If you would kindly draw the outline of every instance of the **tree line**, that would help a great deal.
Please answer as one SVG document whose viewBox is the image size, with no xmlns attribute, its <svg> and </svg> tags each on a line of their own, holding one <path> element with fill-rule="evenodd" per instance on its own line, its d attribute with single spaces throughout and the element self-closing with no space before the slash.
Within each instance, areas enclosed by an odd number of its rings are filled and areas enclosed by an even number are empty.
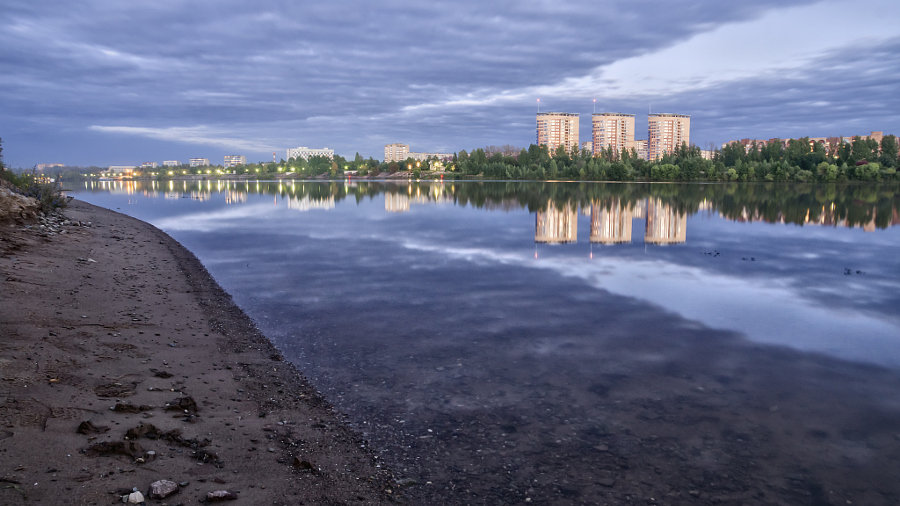
<svg viewBox="0 0 900 506">
<path fill-rule="evenodd" d="M 650 161 L 641 159 L 634 150 L 623 150 L 620 154 L 609 149 L 596 156 L 585 149 L 571 154 L 561 146 L 552 153 L 544 146 L 532 145 L 514 155 L 479 148 L 469 153 L 461 150 L 454 161 L 462 175 L 499 179 L 630 181 L 782 181 L 805 182 L 880 181 L 898 180 L 898 142 L 896 136 L 888 135 L 880 141 L 856 137 L 849 143 L 842 143 L 834 153 L 827 152 L 824 144 L 812 142 L 807 138 L 789 140 L 786 144 L 778 140 L 761 145 L 753 143 L 746 148 L 741 143 L 731 143 L 714 152 L 711 159 L 704 158 L 699 147 L 683 145 L 657 160 Z"/>
</svg>

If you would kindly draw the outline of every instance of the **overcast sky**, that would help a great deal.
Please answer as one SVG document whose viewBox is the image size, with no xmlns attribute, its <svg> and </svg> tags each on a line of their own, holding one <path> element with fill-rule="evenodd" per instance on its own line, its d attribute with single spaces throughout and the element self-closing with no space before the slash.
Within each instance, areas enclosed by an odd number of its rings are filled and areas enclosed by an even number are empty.
<svg viewBox="0 0 900 506">
<path fill-rule="evenodd" d="M 732 139 L 866 134 L 873 129 L 900 135 L 900 6 L 891 0 L 772 0 L 725 2 L 720 0 L 448 1 L 289 2 L 281 0 L 231 1 L 3 0 L 0 18 L 0 131 L 7 165 L 22 167 L 54 162 L 100 166 L 205 156 L 220 164 L 224 154 L 244 154 L 252 161 L 282 158 L 287 147 L 329 147 L 348 158 L 356 152 L 381 159 L 385 142 L 405 142 L 415 151 L 455 151 L 495 144 L 526 146 L 535 141 L 535 107 L 581 114 L 581 141 L 589 140 L 592 108 L 637 114 L 637 138 L 646 138 L 646 111 L 691 114 L 691 141 L 703 147 Z"/>
</svg>

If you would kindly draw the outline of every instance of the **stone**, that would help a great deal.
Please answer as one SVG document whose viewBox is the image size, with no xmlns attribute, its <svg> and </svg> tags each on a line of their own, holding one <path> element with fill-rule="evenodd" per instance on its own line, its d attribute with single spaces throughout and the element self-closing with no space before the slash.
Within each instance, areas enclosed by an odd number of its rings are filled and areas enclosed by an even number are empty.
<svg viewBox="0 0 900 506">
<path fill-rule="evenodd" d="M 150 486 L 150 490 L 149 495 L 151 499 L 162 499 L 171 495 L 178 491 L 178 486 L 175 482 L 167 480 L 159 480 L 154 482 Z"/>
<path fill-rule="evenodd" d="M 134 491 L 128 495 L 126 500 L 122 502 L 130 504 L 140 504 L 145 502 L 145 499 L 142 493 L 138 491 Z"/>
<path fill-rule="evenodd" d="M 207 502 L 214 502 L 232 500 L 238 499 L 236 494 L 226 490 L 217 490 L 208 493 L 206 497 Z"/>
</svg>

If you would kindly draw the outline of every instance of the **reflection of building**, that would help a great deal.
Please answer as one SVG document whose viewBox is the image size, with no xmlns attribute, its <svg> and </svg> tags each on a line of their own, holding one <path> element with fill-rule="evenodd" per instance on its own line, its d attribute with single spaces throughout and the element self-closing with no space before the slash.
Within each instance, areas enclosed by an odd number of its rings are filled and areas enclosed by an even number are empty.
<svg viewBox="0 0 900 506">
<path fill-rule="evenodd" d="M 608 208 L 600 202 L 596 202 L 591 205 L 591 219 L 590 242 L 605 244 L 628 243 L 632 241 L 632 208 L 621 206 L 617 198 L 611 201 Z"/>
<path fill-rule="evenodd" d="M 690 115 L 659 113 L 648 115 L 648 160 L 655 160 L 667 153 L 672 153 L 683 144 L 690 145 Z"/>
<path fill-rule="evenodd" d="M 576 113 L 568 113 L 549 112 L 547 113 L 537 113 L 537 145 L 546 145 L 551 154 L 560 146 L 564 146 L 565 150 L 570 153 L 577 151 L 579 144 L 579 115 Z"/>
<path fill-rule="evenodd" d="M 385 211 L 390 212 L 395 212 L 397 213 L 410 211 L 410 199 L 408 195 L 401 193 L 395 193 L 385 192 Z"/>
<path fill-rule="evenodd" d="M 224 168 L 234 167 L 246 164 L 246 156 L 240 155 L 224 155 Z"/>
<path fill-rule="evenodd" d="M 616 157 L 620 156 L 623 150 L 634 148 L 635 115 L 631 114 L 615 113 L 607 112 L 605 113 L 593 113 L 592 118 L 592 137 L 593 155 L 597 156 L 610 148 Z"/>
<path fill-rule="evenodd" d="M 678 212 L 670 205 L 662 202 L 659 198 L 650 198 L 647 203 L 646 220 L 645 243 L 662 245 L 686 242 L 686 214 Z"/>
<path fill-rule="evenodd" d="M 335 200 L 333 195 L 330 195 L 324 198 L 310 198 L 308 195 L 301 198 L 291 197 L 288 199 L 287 208 L 302 211 L 307 211 L 315 209 L 323 210 L 327 210 L 335 208 Z"/>
<path fill-rule="evenodd" d="M 226 204 L 246 203 L 248 196 L 247 192 L 243 191 L 227 189 L 225 193 L 225 200 Z"/>
<path fill-rule="evenodd" d="M 301 158 L 308 160 L 312 157 L 317 156 L 329 158 L 333 158 L 334 154 L 333 150 L 328 148 L 316 149 L 301 146 L 301 147 L 287 149 L 286 153 L 288 161 L 292 158 L 296 159 Z"/>
<path fill-rule="evenodd" d="M 535 242 L 539 243 L 560 244 L 577 242 L 577 225 L 578 217 L 576 208 L 567 204 L 563 209 L 557 209 L 551 200 L 548 204 L 547 209 L 536 213 Z"/>
</svg>

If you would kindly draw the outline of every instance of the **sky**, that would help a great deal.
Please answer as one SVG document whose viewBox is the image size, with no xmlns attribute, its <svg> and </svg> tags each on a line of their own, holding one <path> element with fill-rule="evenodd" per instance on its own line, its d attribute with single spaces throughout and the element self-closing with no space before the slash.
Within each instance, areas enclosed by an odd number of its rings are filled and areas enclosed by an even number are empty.
<svg viewBox="0 0 900 506">
<path fill-rule="evenodd" d="M 636 138 L 646 138 L 647 111 L 691 114 L 691 141 L 705 149 L 732 139 L 866 134 L 876 130 L 900 135 L 900 7 L 890 0 L 758 0 L 750 3 L 717 0 L 536 0 L 374 1 L 290 2 L 282 0 L 156 0 L 152 2 L 31 0 L 3 0 L 0 21 L 0 136 L 6 165 L 25 168 L 41 162 L 104 166 L 205 157 L 218 164 L 226 154 L 243 154 L 251 161 L 280 160 L 291 146 L 327 147 L 348 158 L 357 153 L 381 159 L 385 143 L 403 142 L 414 151 L 448 152 L 494 145 L 526 146 L 535 141 L 535 117 L 539 98 L 541 110 L 580 113 L 580 141 L 590 140 L 590 114 L 596 110 L 636 114 Z"/>
</svg>

